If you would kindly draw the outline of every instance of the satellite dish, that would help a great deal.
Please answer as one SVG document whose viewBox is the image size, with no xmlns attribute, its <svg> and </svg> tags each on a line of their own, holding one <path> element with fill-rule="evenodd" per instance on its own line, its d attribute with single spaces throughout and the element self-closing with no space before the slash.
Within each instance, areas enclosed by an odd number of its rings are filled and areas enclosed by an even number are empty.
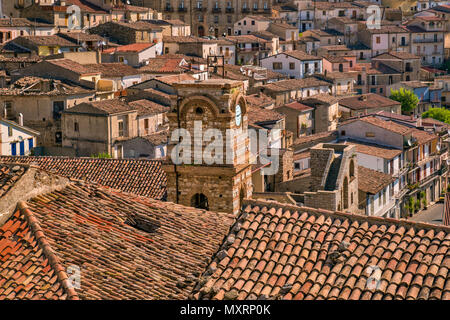
<svg viewBox="0 0 450 320">
<path fill-rule="evenodd" d="M 408 139 L 407 142 L 408 146 L 412 146 L 412 144 L 411 139 Z"/>
</svg>

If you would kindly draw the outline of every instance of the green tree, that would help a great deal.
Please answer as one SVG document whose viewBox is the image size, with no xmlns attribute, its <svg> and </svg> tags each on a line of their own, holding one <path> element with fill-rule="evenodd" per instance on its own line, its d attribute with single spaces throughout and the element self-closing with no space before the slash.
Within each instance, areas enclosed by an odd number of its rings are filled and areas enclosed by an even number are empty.
<svg viewBox="0 0 450 320">
<path fill-rule="evenodd" d="M 417 96 L 411 91 L 403 88 L 398 89 L 400 90 L 392 90 L 391 88 L 391 94 L 389 98 L 393 100 L 397 101 L 401 103 L 402 113 L 409 114 L 416 108 L 419 102 L 419 100 Z"/>
<path fill-rule="evenodd" d="M 431 108 L 422 114 L 422 118 L 431 118 L 450 124 L 450 110 L 449 110 L 442 108 Z"/>
</svg>

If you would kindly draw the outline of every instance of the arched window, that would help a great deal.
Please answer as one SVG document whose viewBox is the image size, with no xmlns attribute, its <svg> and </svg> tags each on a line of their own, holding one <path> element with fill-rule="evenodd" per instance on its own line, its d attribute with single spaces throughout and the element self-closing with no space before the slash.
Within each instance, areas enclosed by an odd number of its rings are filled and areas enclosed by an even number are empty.
<svg viewBox="0 0 450 320">
<path fill-rule="evenodd" d="M 191 199 L 191 206 L 197 208 L 202 209 L 209 210 L 208 201 L 207 197 L 204 194 L 200 193 L 196 193 L 198 194 L 194 194 L 194 195 Z"/>
</svg>

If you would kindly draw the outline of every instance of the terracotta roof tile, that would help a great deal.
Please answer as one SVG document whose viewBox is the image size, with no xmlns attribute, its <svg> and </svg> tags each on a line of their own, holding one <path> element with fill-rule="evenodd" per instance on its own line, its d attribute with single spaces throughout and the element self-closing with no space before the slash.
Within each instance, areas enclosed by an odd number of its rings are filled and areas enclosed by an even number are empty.
<svg viewBox="0 0 450 320">
<path fill-rule="evenodd" d="M 5 281 L 0 290 L 0 298 L 13 299 L 17 297 L 13 289 L 17 288 L 22 298 L 39 299 L 186 299 L 208 262 L 207 258 L 217 251 L 233 220 L 233 216 L 229 214 L 209 212 L 111 190 L 84 183 L 72 183 L 59 191 L 37 196 L 26 203 L 21 203 L 15 213 L 0 230 L 1 262 L 22 262 L 13 266 L 3 266 L 0 275 L 0 281 Z M 80 269 L 81 275 L 80 287 L 71 288 L 67 278 L 68 269 L 75 266 Z"/>
<path fill-rule="evenodd" d="M 212 274 L 203 274 L 206 278 L 203 284 L 193 292 L 201 299 L 223 299 L 231 290 L 235 290 L 239 299 L 257 298 L 274 299 L 423 299 L 442 298 L 448 291 L 445 280 L 448 270 L 448 255 L 450 248 L 450 228 L 400 220 L 369 217 L 310 208 L 290 206 L 277 203 L 247 200 L 230 235 L 235 238 L 232 246 L 235 250 L 225 258 L 218 254 L 211 263 L 217 267 Z M 370 289 L 367 284 L 371 265 L 381 270 L 378 289 Z M 250 243 L 261 250 L 262 257 L 239 256 L 235 253 L 247 249 Z M 429 253 L 428 263 L 420 262 L 415 258 L 421 242 Z M 421 267 L 426 275 L 424 280 L 416 273 Z M 216 285 L 222 288 L 219 292 L 209 289 Z M 222 250 L 227 250 L 227 242 L 222 245 Z M 247 262 L 255 261 L 254 265 Z M 288 247 L 293 249 L 287 252 Z"/>
<path fill-rule="evenodd" d="M 161 162 L 156 160 L 112 159 L 80 158 L 58 157 L 11 156 L 0 156 L 0 163 L 33 164 L 43 170 L 74 179 L 84 180 L 115 189 L 157 199 L 161 199 L 165 196 L 166 188 L 166 174 L 162 169 Z"/>
</svg>

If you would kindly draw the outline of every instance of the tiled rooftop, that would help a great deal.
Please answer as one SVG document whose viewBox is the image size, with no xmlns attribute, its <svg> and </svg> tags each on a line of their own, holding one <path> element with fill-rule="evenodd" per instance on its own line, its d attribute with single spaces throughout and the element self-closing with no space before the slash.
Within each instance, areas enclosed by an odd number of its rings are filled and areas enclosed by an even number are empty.
<svg viewBox="0 0 450 320">
<path fill-rule="evenodd" d="M 200 274 L 208 264 L 209 258 L 217 251 L 233 220 L 232 215 L 205 211 L 167 203 L 84 184 L 74 183 L 59 191 L 37 196 L 26 203 L 21 203 L 13 216 L 0 229 L 0 262 L 1 266 L 0 281 L 0 299 L 28 298 L 59 299 L 73 298 L 90 299 L 186 299 Z M 81 275 L 80 288 L 69 289 L 67 282 L 68 268 L 79 268 Z"/>
<path fill-rule="evenodd" d="M 156 199 L 162 199 L 166 191 L 166 175 L 161 166 L 161 162 L 156 160 L 134 159 L 107 159 L 85 158 L 53 157 L 21 156 L 0 156 L 0 163 L 8 163 L 33 164 L 43 170 L 74 179 L 84 180 L 90 182 L 94 182 L 100 185 L 123 191 Z"/>
<path fill-rule="evenodd" d="M 396 180 L 388 174 L 360 166 L 358 166 L 358 189 L 366 193 L 369 193 L 374 195 L 381 191 L 381 190 L 389 185 Z"/>
<path fill-rule="evenodd" d="M 359 299 L 364 300 L 397 299 L 450 299 L 449 269 L 450 265 L 450 228 L 392 219 L 364 216 L 284 205 L 275 203 L 249 200 L 241 213 L 221 248 L 203 275 L 204 280 L 196 287 L 193 297 L 201 299 L 299 299 Z M 368 281 L 368 277 L 377 269 L 381 270 L 379 283 Z"/>
<path fill-rule="evenodd" d="M 339 99 L 339 104 L 348 108 L 355 110 L 375 108 L 379 108 L 393 106 L 399 106 L 400 102 L 396 101 L 380 95 L 372 93 L 365 94 Z"/>
</svg>

